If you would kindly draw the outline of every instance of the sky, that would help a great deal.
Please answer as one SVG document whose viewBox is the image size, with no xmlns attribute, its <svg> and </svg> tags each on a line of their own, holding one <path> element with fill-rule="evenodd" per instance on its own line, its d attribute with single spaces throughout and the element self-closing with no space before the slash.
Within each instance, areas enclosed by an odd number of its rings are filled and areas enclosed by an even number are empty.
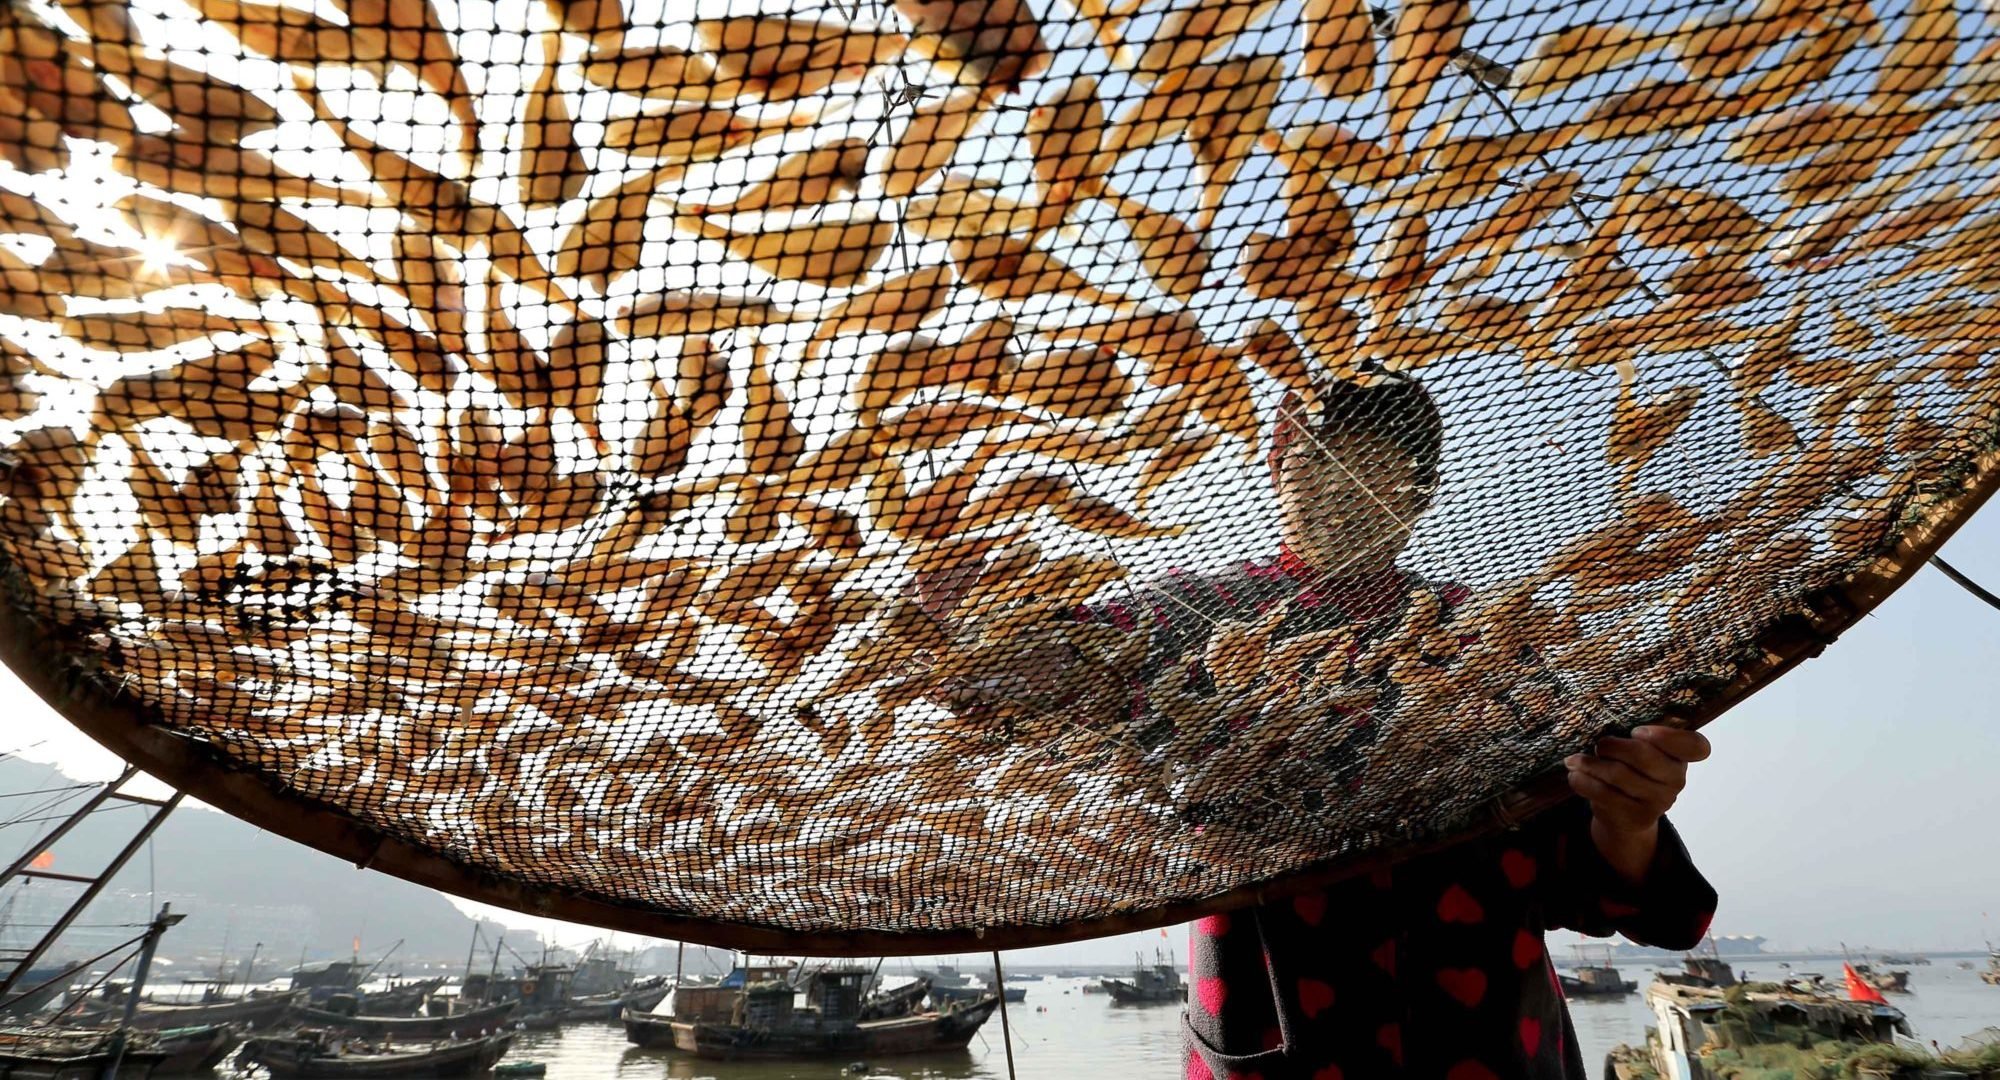
<svg viewBox="0 0 2000 1080">
<path fill-rule="evenodd" d="M 1993 700 L 2000 663 L 2000 615 L 1931 567 L 1927 568 L 1823 654 L 1748 700 L 1709 728 L 1715 756 L 1695 769 L 1673 817 L 1695 859 L 1722 894 L 1715 933 L 1765 935 L 1775 947 L 1973 949 L 2000 935 L 2000 854 L 2000 711 Z M 0 667 L 0 751 L 13 750 L 87 779 L 114 775 L 118 761 L 67 724 Z M 1015 963 L 1113 963 L 1129 961 L 1134 951 L 1183 947 L 1186 935 L 1176 929 L 1165 939 L 1152 932 L 1011 954 Z M 2000 508 L 1990 508 L 1963 527 L 1942 552 L 1958 569 L 1992 589 L 2000 589 Z M 582 942 L 602 932 L 461 901 L 462 908 L 566 942 Z"/>
</svg>

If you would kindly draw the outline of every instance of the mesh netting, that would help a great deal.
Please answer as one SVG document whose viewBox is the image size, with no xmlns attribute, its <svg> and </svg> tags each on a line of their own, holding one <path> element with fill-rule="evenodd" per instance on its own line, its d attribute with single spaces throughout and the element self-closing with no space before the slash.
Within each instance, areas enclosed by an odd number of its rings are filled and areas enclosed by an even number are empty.
<svg viewBox="0 0 2000 1080">
<path fill-rule="evenodd" d="M 1990 348 L 2000 220 L 2000 41 L 1994 16 L 1944 0 L 1761 0 L 1754 6 L 1324 0 L 764 0 L 321 0 L 15 0 L 0 9 L 0 394 L 14 663 L 103 741 L 262 824 L 425 882 L 546 912 L 715 941 L 921 948 L 977 932 L 996 945 L 1137 927 L 1444 838 L 1599 734 L 1665 716 L 1698 721 L 1792 659 L 1876 600 L 1991 487 L 2000 387 Z"/>
</svg>

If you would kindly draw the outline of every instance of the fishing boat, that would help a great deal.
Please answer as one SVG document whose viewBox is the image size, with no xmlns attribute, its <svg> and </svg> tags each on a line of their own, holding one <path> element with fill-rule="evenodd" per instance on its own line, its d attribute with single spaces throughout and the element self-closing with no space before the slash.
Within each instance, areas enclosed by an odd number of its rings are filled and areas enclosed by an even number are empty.
<svg viewBox="0 0 2000 1080">
<path fill-rule="evenodd" d="M 234 998 L 219 997 L 206 1001 L 182 1004 L 142 1000 L 132 1016 L 131 1027 L 148 1030 L 200 1027 L 225 1024 L 248 1029 L 268 1027 L 278 1022 L 296 1006 L 305 1003 L 305 991 L 278 992 L 257 992 Z M 121 1022 L 124 1010 L 124 994 L 121 989 L 114 995 L 95 999 L 79 1007 L 69 1022 L 75 1026 L 101 1026 Z"/>
<path fill-rule="evenodd" d="M 781 974 L 770 978 L 752 969 L 740 985 L 681 989 L 675 994 L 671 1026 L 674 1048 L 700 1057 L 716 1059 L 857 1059 L 962 1049 L 1002 1002 L 992 994 L 974 1002 L 887 1019 L 861 1020 L 860 1014 L 871 972 L 860 968 L 826 968 L 809 973 L 804 980 L 805 1006 L 798 1005 L 799 987 Z"/>
<path fill-rule="evenodd" d="M 1855 971 L 1865 982 L 1879 990 L 1887 992 L 1907 993 L 1910 974 L 1909 970 L 1899 969 L 1887 970 L 1877 969 L 1866 963 L 1858 963 L 1851 965 Z"/>
<path fill-rule="evenodd" d="M 461 1013 L 438 1017 L 429 1016 L 385 1017 L 303 1006 L 295 1010 L 292 1016 L 300 1025 L 372 1038 L 381 1038 L 399 1042 L 418 1039 L 461 1038 L 506 1028 L 517 1006 L 516 1002 L 505 1002 Z"/>
<path fill-rule="evenodd" d="M 929 995 L 931 1001 L 941 1007 L 948 1004 L 970 1002 L 996 992 L 993 988 L 978 982 L 951 965 L 941 965 L 935 969 L 919 972 L 920 977 L 927 979 L 931 984 Z M 997 992 L 1007 1003 L 1019 1003 L 1025 1001 L 1026 987 L 1007 986 L 1003 983 Z"/>
<path fill-rule="evenodd" d="M 348 1080 L 352 1078 L 396 1078 L 400 1080 L 477 1076 L 493 1068 L 510 1047 L 513 1036 L 507 1033 L 446 1042 L 422 1048 L 398 1048 L 385 1044 L 370 1044 L 332 1032 L 305 1029 L 291 1036 L 252 1038 L 244 1043 L 241 1064 L 262 1066 L 276 1080 Z"/>
<path fill-rule="evenodd" d="M 628 1042 L 642 1048 L 655 1049 L 671 1048 L 674 1044 L 673 1019 L 671 1015 L 627 1009 L 620 1016 Z"/>
<path fill-rule="evenodd" d="M 1156 952 L 1155 963 L 1147 965 L 1136 955 L 1133 975 L 1130 980 L 1107 978 L 1100 980 L 1099 986 L 1119 1005 L 1183 1004 L 1186 1000 L 1186 986 L 1177 964 L 1170 959 L 1163 959 Z"/>
<path fill-rule="evenodd" d="M 859 1019 L 863 1021 L 895 1018 L 908 1015 L 916 1011 L 931 990 L 930 981 L 920 977 L 911 982 L 887 991 L 879 991 L 868 996 L 862 1003 Z"/>
<path fill-rule="evenodd" d="M 407 1017 L 418 1011 L 433 993 L 444 984 L 445 978 L 437 977 L 396 985 L 380 990 L 362 992 L 358 995 L 361 1014 L 389 1017 Z"/>
<path fill-rule="evenodd" d="M 1639 988 L 1637 983 L 1624 978 L 1615 966 L 1609 964 L 1578 966 L 1574 975 L 1557 975 L 1562 994 L 1567 998 L 1597 998 L 1629 995 L 1636 992 Z"/>
<path fill-rule="evenodd" d="M 1839 998 L 1818 981 L 1792 980 L 1785 983 L 1743 983 L 1727 988 L 1695 984 L 1683 975 L 1661 973 L 1647 990 L 1646 1000 L 1657 1021 L 1641 1047 L 1620 1046 L 1608 1054 L 1603 1075 L 1611 1080 L 1655 1080 L 1666 1077 L 1688 1080 L 1714 1080 L 1721 1076 L 1743 1077 L 1825 1075 L 1816 1066 L 1864 1060 L 1870 1046 L 1882 1046 L 1912 1035 L 1904 1013 L 1890 1005 Z"/>
<path fill-rule="evenodd" d="M 154 1046 L 144 1035 L 132 1035 L 120 1056 L 114 1031 L 36 1027 L 32 1028 L 0 1028 L 0 1080 L 101 1080 L 116 1059 L 120 1076 L 147 1076 L 156 1070 L 170 1054 Z"/>
<path fill-rule="evenodd" d="M 161 1052 L 165 1057 L 151 1071 L 154 1076 L 191 1074 L 212 1071 L 232 1054 L 245 1039 L 241 1031 L 232 1025 L 210 1025 L 190 1028 L 166 1029 L 155 1033 L 149 1049 Z"/>
<path fill-rule="evenodd" d="M 650 1011 L 664 999 L 671 987 L 666 978 L 662 976 L 637 981 L 624 991 L 602 994 L 573 997 L 559 1009 L 560 1018 L 565 1022 L 617 1021 L 627 1009 L 642 1012 Z"/>
</svg>

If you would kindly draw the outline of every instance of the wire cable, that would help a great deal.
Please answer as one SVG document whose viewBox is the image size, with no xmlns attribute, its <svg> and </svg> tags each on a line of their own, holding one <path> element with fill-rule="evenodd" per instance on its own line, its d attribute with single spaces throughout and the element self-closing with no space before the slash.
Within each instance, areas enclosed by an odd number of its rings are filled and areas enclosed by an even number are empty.
<svg viewBox="0 0 2000 1080">
<path fill-rule="evenodd" d="M 1950 579 L 1961 586 L 1973 595 L 1995 609 L 2000 609 L 2000 596 L 1984 588 L 1939 556 L 1933 555 L 1929 561 Z"/>
</svg>

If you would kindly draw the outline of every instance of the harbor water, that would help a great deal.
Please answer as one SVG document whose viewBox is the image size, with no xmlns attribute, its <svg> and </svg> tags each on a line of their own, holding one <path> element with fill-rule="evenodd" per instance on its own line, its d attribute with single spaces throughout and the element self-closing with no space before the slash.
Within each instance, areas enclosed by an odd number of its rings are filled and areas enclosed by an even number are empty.
<svg viewBox="0 0 2000 1080">
<path fill-rule="evenodd" d="M 728 1063 L 705 1061 L 671 1051 L 631 1047 L 618 1024 L 578 1024 L 557 1031 L 521 1033 L 506 1060 L 542 1062 L 550 1080 L 854 1080 L 859 1076 L 904 1080 L 1003 1080 L 1008 1074 L 997 1014 L 964 1053 L 868 1061 L 858 1073 L 854 1061 Z M 1120 1007 L 1103 995 L 1081 993 L 1094 979 L 1050 979 L 1026 982 L 1026 1001 L 1008 1006 L 1016 1076 L 1093 1080 L 1180 1080 L 1178 1006 Z M 1913 1030 L 1923 1039 L 1948 1047 L 1970 1034 L 2000 1023 L 2000 986 L 1984 985 L 1975 971 L 1958 969 L 1955 957 L 1911 968 L 1911 993 L 1890 995 L 1891 1002 L 1908 1013 Z M 1621 1043 L 1640 1043 L 1651 1020 L 1641 994 L 1571 1003 L 1580 1047 L 1593 1076 L 1608 1050 Z M 1739 972 L 1755 979 L 1780 979 L 1796 973 L 1817 972 L 1839 984 L 1840 959 L 1793 960 L 1786 969 L 1776 959 L 1748 958 L 1737 963 Z M 1657 967 L 1626 963 L 1620 967 L 1626 978 L 1646 985 L 1661 967 L 1678 970 L 1678 962 Z"/>
</svg>

